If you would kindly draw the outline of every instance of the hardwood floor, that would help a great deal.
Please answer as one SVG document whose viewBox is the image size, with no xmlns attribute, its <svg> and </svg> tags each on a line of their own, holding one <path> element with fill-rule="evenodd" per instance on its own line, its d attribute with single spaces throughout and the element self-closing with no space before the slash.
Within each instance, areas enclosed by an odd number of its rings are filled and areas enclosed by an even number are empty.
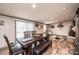
<svg viewBox="0 0 79 59">
<path fill-rule="evenodd" d="M 6 49 L 4 49 L 0 51 L 0 55 L 8 55 L 9 54 L 8 49 L 7 47 Z"/>
</svg>

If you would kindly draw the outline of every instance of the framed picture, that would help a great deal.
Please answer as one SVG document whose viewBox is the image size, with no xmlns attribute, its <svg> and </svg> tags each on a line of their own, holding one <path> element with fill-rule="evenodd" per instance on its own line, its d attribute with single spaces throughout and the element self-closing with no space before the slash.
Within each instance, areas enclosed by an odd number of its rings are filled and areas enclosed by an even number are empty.
<svg viewBox="0 0 79 59">
<path fill-rule="evenodd" d="M 59 23 L 58 27 L 61 28 L 63 28 L 65 26 L 61 23 Z"/>
<path fill-rule="evenodd" d="M 39 25 L 38 26 L 37 22 L 35 26 L 38 27 Z"/>
<path fill-rule="evenodd" d="M 51 26 L 51 28 L 54 28 L 54 26 Z"/>
<path fill-rule="evenodd" d="M 2 20 L 0 20 L 0 25 L 4 25 L 4 21 Z"/>
</svg>

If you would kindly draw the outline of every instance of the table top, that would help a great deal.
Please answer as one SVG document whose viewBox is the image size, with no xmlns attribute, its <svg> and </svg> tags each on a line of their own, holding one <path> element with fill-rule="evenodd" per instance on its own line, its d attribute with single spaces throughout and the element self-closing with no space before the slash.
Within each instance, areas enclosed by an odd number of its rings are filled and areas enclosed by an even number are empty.
<svg viewBox="0 0 79 59">
<path fill-rule="evenodd" d="M 42 37 L 34 38 L 33 39 L 26 41 L 28 40 L 24 41 L 20 41 L 22 44 L 26 46 L 31 45 L 31 44 L 44 38 L 45 37 L 40 36 Z"/>
<path fill-rule="evenodd" d="M 49 36 L 44 37 L 42 36 L 36 35 L 33 39 L 27 40 L 27 39 L 23 41 L 19 41 L 20 44 L 24 46 L 28 46 L 33 44 L 31 43 L 34 43 L 43 39 Z"/>
</svg>

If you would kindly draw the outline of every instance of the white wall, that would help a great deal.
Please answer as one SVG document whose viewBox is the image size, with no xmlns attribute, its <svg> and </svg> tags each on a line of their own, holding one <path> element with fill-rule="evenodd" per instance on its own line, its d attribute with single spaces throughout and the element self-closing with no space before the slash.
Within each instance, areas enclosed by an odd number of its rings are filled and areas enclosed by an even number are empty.
<svg viewBox="0 0 79 59">
<path fill-rule="evenodd" d="M 54 28 L 49 28 L 50 31 L 51 29 L 52 33 L 52 34 L 63 35 L 69 36 L 68 35 L 70 27 L 70 25 L 73 23 L 70 21 L 66 21 L 68 22 L 63 22 L 61 23 L 65 26 L 63 28 L 59 28 L 57 27 L 59 23 L 51 24 L 54 25 Z M 60 29 L 61 29 L 61 30 L 60 31 Z"/>
<path fill-rule="evenodd" d="M 0 14 L 0 20 L 3 20 L 4 21 L 4 25 L 0 25 L 0 48 L 7 46 L 6 45 L 5 39 L 3 37 L 4 34 L 6 34 L 8 38 L 11 42 L 14 42 L 15 40 L 15 19 L 13 18 L 8 17 L 4 16 L 1 16 Z"/>
<path fill-rule="evenodd" d="M 46 30 L 46 25 L 44 24 L 43 23 L 41 28 L 36 27 L 38 28 L 35 27 L 36 34 L 40 34 L 45 32 Z"/>
<path fill-rule="evenodd" d="M 43 28 L 36 28 L 35 32 L 36 30 L 36 34 L 40 34 L 43 33 Z"/>
</svg>

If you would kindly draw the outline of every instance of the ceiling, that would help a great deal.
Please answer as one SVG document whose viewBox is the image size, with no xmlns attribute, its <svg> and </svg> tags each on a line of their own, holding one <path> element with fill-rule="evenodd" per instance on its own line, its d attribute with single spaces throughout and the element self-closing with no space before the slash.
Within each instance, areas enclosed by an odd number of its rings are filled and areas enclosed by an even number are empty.
<svg viewBox="0 0 79 59">
<path fill-rule="evenodd" d="M 75 14 L 76 10 L 79 6 L 79 4 L 75 3 L 36 3 L 36 8 L 34 8 L 32 7 L 32 3 L 0 3 L 0 14 L 3 14 L 13 16 L 22 18 L 34 21 L 42 22 L 47 24 L 52 23 L 58 22 L 61 21 L 65 21 L 73 18 Z"/>
</svg>

